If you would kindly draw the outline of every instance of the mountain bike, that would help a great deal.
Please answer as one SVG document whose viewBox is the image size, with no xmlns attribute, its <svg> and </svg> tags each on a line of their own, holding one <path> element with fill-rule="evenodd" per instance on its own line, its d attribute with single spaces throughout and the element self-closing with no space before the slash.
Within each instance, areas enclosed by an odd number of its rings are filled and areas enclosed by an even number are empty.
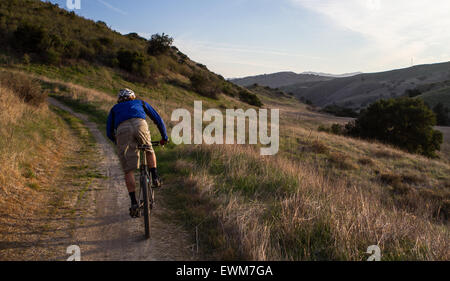
<svg viewBox="0 0 450 281">
<path fill-rule="evenodd" d="M 144 220 L 145 236 L 148 239 L 150 236 L 150 223 L 151 211 L 153 208 L 155 202 L 154 195 L 154 190 L 153 185 L 147 163 L 146 153 L 145 150 L 151 147 L 148 145 L 139 145 L 138 148 L 139 152 L 140 166 L 140 186 L 138 198 L 139 198 L 139 214 L 143 216 Z M 160 146 L 159 142 L 156 141 L 151 143 L 153 147 Z"/>
</svg>

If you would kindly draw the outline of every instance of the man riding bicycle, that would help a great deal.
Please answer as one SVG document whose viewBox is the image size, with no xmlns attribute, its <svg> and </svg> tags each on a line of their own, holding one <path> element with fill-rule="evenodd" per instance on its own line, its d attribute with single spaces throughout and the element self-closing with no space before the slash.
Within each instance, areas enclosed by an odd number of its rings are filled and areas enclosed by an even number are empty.
<svg viewBox="0 0 450 281">
<path fill-rule="evenodd" d="M 158 128 L 162 138 L 161 145 L 164 145 L 168 140 L 165 124 L 157 112 L 146 102 L 141 100 L 137 100 L 134 92 L 129 89 L 121 89 L 118 95 L 118 102 L 110 111 L 107 121 L 107 135 L 109 139 L 117 145 L 118 153 L 121 165 L 125 174 L 125 180 L 131 201 L 130 216 L 137 217 L 139 208 L 135 193 L 136 185 L 134 176 L 134 172 L 138 166 L 138 145 L 144 144 L 150 146 L 146 151 L 146 157 L 152 178 L 153 185 L 156 187 L 161 187 L 161 182 L 157 172 L 157 168 L 156 157 L 152 147 L 150 133 L 148 129 L 148 125 L 145 119 L 147 114 Z"/>
</svg>

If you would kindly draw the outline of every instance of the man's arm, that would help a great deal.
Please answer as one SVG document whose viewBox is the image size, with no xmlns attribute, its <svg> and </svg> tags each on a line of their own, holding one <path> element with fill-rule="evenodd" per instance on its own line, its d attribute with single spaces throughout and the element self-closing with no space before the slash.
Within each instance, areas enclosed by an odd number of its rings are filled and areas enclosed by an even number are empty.
<svg viewBox="0 0 450 281">
<path fill-rule="evenodd" d="M 150 106 L 147 102 L 143 101 L 144 108 L 146 113 L 150 118 L 156 125 L 163 139 L 167 141 L 168 139 L 166 128 L 164 122 L 160 116 L 154 108 Z"/>
<path fill-rule="evenodd" d="M 107 136 L 113 143 L 117 142 L 115 140 L 114 127 L 114 113 L 112 109 L 111 110 L 108 116 L 107 121 L 107 126 L 106 130 Z"/>
</svg>

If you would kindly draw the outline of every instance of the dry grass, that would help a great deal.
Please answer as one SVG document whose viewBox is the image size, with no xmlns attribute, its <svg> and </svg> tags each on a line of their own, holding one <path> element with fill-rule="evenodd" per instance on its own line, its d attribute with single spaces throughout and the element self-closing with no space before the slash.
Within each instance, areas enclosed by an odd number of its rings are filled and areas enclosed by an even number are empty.
<svg viewBox="0 0 450 281">
<path fill-rule="evenodd" d="M 365 157 L 358 159 L 358 163 L 365 166 L 371 166 L 375 165 L 374 161 L 371 158 Z"/>
<path fill-rule="evenodd" d="M 64 97 L 79 101 L 79 102 L 87 104 L 94 104 L 101 110 L 108 111 L 116 103 L 116 99 L 112 96 L 100 91 L 84 87 L 71 83 L 52 80 L 43 77 L 42 81 L 49 83 L 54 87 L 51 91 L 54 94 L 60 95 Z"/>
<path fill-rule="evenodd" d="M 39 83 L 35 80 L 26 75 L 19 73 L 3 72 L 3 70 L 0 74 L 0 85 L 5 89 L 9 89 L 18 97 L 23 101 L 27 103 L 35 106 L 39 106 L 46 102 L 47 95 L 45 91 L 42 91 Z"/>
<path fill-rule="evenodd" d="M 23 208 L 24 202 L 35 204 L 39 202 L 40 195 L 29 186 L 36 187 L 47 182 L 51 181 L 53 166 L 58 164 L 51 162 L 61 157 L 61 151 L 58 151 L 58 140 L 68 139 L 65 131 L 57 130 L 57 121 L 54 120 L 54 115 L 50 112 L 46 106 L 36 108 L 27 104 L 9 89 L 0 87 L 0 157 L 1 161 L 0 184 L 0 201 L 2 208 L 12 208 L 11 211 L 16 211 L 20 212 Z"/>
<path fill-rule="evenodd" d="M 54 239 L 57 230 L 68 231 L 68 220 L 58 219 L 62 214 L 71 210 L 65 194 L 69 184 L 59 185 L 67 157 L 72 156 L 79 147 L 77 139 L 62 120 L 44 104 L 38 107 L 25 102 L 18 94 L 7 88 L 0 87 L 0 163 L 0 227 L 0 260 L 37 260 L 47 259 L 55 256 L 58 252 L 52 252 L 56 244 L 40 245 L 42 241 Z M 56 225 L 51 225 L 53 220 Z M 71 176 L 75 175 L 72 170 Z"/>
<path fill-rule="evenodd" d="M 420 207 L 421 216 L 404 209 L 398 208 L 382 185 L 360 186 L 345 178 L 335 179 L 324 176 L 314 167 L 278 157 L 262 160 L 257 151 L 251 147 L 241 146 L 227 146 L 218 148 L 214 146 L 183 147 L 179 154 L 184 160 L 178 160 L 176 167 L 185 174 L 189 170 L 189 184 L 197 190 L 217 207 L 208 215 L 218 220 L 221 230 L 222 242 L 217 250 L 227 257 L 239 257 L 243 259 L 260 260 L 364 260 L 367 247 L 374 244 L 381 246 L 384 260 L 448 260 L 450 256 L 449 234 L 447 226 L 431 221 L 433 210 Z M 239 175 L 256 176 L 259 181 L 251 182 L 242 182 Z M 296 184 L 294 189 L 282 189 L 290 184 Z M 215 172 L 218 166 L 224 173 Z M 416 180 L 405 176 L 404 180 Z M 232 248 L 235 254 L 229 253 Z"/>
<path fill-rule="evenodd" d="M 329 161 L 335 166 L 339 169 L 348 170 L 356 169 L 359 167 L 354 163 L 353 163 L 351 159 L 347 154 L 339 152 L 332 152 L 328 157 Z"/>
<path fill-rule="evenodd" d="M 312 142 L 311 148 L 314 153 L 323 154 L 325 154 L 329 152 L 329 150 L 327 146 L 323 143 L 317 140 L 316 140 Z"/>
</svg>

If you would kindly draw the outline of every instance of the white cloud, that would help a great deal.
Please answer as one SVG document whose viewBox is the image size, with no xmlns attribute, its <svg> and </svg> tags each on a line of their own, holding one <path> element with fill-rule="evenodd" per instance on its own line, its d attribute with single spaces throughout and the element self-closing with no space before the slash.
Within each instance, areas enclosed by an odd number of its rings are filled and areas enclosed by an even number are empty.
<svg viewBox="0 0 450 281">
<path fill-rule="evenodd" d="M 108 8 L 114 11 L 123 15 L 128 15 L 128 13 L 118 8 L 103 0 L 96 0 Z"/>
<path fill-rule="evenodd" d="M 439 60 L 447 51 L 450 44 L 450 15 L 450 0 L 436 0 L 430 1 L 420 0 L 292 0 L 295 3 L 320 14 L 324 15 L 341 27 L 361 34 L 367 38 L 370 46 L 359 51 L 363 56 L 367 56 L 373 67 L 381 67 L 394 66 L 401 62 L 408 62 L 413 56 L 418 63 L 422 63 L 425 58 Z M 432 47 L 434 54 L 429 55 Z M 371 61 L 370 56 L 375 56 Z"/>
<path fill-rule="evenodd" d="M 181 51 L 186 53 L 192 59 L 207 65 L 210 69 L 227 77 L 238 77 L 263 73 L 277 72 L 281 70 L 296 70 L 301 63 L 306 61 L 325 61 L 324 58 L 296 53 L 285 50 L 278 50 L 267 48 L 233 44 L 191 40 L 189 35 L 175 37 L 174 43 Z"/>
<path fill-rule="evenodd" d="M 198 48 L 208 49 L 212 51 L 220 51 L 245 54 L 246 53 L 266 55 L 277 56 L 293 57 L 302 58 L 323 59 L 324 58 L 294 53 L 282 50 L 277 50 L 265 48 L 258 47 L 254 47 L 242 45 L 231 44 L 210 42 L 204 41 L 196 41 L 181 39 L 176 39 L 176 42 L 181 45 L 190 45 L 194 46 Z"/>
</svg>

